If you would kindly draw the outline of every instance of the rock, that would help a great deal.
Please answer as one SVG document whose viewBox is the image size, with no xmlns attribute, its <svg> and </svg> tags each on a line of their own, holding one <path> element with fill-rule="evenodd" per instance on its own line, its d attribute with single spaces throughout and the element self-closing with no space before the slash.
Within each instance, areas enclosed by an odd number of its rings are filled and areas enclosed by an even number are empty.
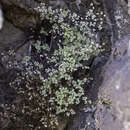
<svg viewBox="0 0 130 130">
<path fill-rule="evenodd" d="M 2 4 L 2 8 L 4 12 L 4 16 L 17 27 L 21 28 L 21 29 L 25 30 L 30 27 L 35 27 L 36 25 L 39 21 L 39 17 L 38 13 L 33 9 L 36 8 L 38 4 L 35 0 L 1 0 L 0 3 Z"/>
<path fill-rule="evenodd" d="M 97 120 L 98 127 L 102 130 L 130 130 L 130 79 L 129 81 L 130 73 L 130 59 L 129 55 L 130 51 L 129 48 L 130 34 L 127 35 L 120 40 L 116 42 L 114 50 L 117 49 L 115 50 L 119 53 L 116 53 L 117 55 L 112 54 L 108 62 L 105 66 L 104 69 L 105 71 L 103 75 L 104 77 L 104 79 L 98 94 L 99 100 L 97 106 L 97 110 L 95 116 Z"/>
<path fill-rule="evenodd" d="M 25 56 L 27 55 L 28 51 L 28 44 L 29 46 L 28 42 L 26 45 L 26 40 L 27 38 L 24 32 L 19 29 L 15 27 L 10 23 L 7 21 L 5 21 L 4 24 L 3 28 L 0 32 L 0 53 L 4 53 L 8 54 L 7 53 L 11 56 L 11 52 L 13 56 L 14 51 L 16 54 L 15 53 L 16 57 L 15 58 L 19 61 Z M 3 57 L 4 61 L 3 60 L 5 67 L 9 61 L 9 57 L 8 56 L 4 56 L 4 54 L 1 58 Z"/>
<path fill-rule="evenodd" d="M 4 27 L 3 28 L 0 32 L 0 50 L 6 50 L 8 47 L 8 49 L 11 48 L 15 48 L 13 47 L 17 46 L 18 43 L 24 39 L 25 39 L 25 35 L 24 32 L 15 27 L 10 23 L 7 21 L 4 22 Z"/>
<path fill-rule="evenodd" d="M 2 29 L 3 25 L 4 17 L 3 19 L 3 14 L 1 8 L 0 9 L 0 31 Z"/>
<path fill-rule="evenodd" d="M 65 129 L 70 130 L 94 130 L 95 126 L 95 122 L 96 123 L 93 117 L 94 115 L 95 108 L 93 107 L 94 108 L 90 107 L 92 108 L 87 107 L 82 110 L 83 111 L 78 112 L 78 113 L 74 119 L 75 120 L 70 120 L 70 121 L 67 128 Z"/>
<path fill-rule="evenodd" d="M 130 0 L 128 0 L 128 13 L 130 16 Z"/>
</svg>

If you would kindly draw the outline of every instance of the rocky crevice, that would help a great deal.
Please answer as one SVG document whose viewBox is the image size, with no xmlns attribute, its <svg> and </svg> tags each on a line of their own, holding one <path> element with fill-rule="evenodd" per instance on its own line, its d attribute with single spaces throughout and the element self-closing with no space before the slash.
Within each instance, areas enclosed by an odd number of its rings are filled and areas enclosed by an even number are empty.
<svg viewBox="0 0 130 130">
<path fill-rule="evenodd" d="M 66 126 L 65 130 L 94 130 L 95 128 L 103 130 L 116 130 L 114 129 L 123 130 L 130 130 L 129 115 L 129 94 L 129 71 L 129 45 L 130 35 L 128 34 L 130 31 L 130 18 L 128 14 L 124 11 L 126 5 L 119 4 L 120 0 L 110 0 L 112 1 L 104 0 L 93 0 L 97 3 L 97 7 L 103 5 L 106 16 L 107 17 L 106 22 L 107 22 L 106 26 L 108 33 L 107 37 L 108 45 L 105 47 L 108 49 L 108 53 L 104 56 L 104 55 L 100 56 L 93 60 L 91 64 L 91 71 L 90 73 L 94 79 L 92 83 L 90 83 L 88 91 L 89 98 L 94 101 L 93 105 L 86 108 L 82 108 L 78 113 Z M 0 32 L 0 49 L 1 53 L 0 62 L 0 114 L 4 111 L 6 115 L 9 111 L 4 109 L 3 104 L 16 102 L 21 100 L 21 97 L 18 96 L 13 89 L 9 88 L 7 84 L 17 76 L 18 70 L 14 70 L 8 69 L 10 58 L 13 52 L 9 51 L 13 48 L 20 48 L 16 51 L 16 55 L 15 59 L 19 61 L 26 55 L 28 55 L 30 42 L 29 40 L 24 44 L 29 35 L 26 33 L 29 28 L 35 28 L 39 22 L 39 15 L 34 9 L 38 4 L 42 0 L 1 0 L 0 3 L 4 12 L 5 21 L 4 24 L 4 28 Z M 17 125 L 11 119 L 5 118 L 0 118 L 0 129 L 5 130 L 11 130 L 10 128 L 17 130 L 22 130 L 25 128 L 20 128 L 20 117 Z M 82 12 L 86 11 L 85 5 L 89 5 L 89 1 L 84 0 L 80 5 Z M 79 11 L 78 10 L 75 4 L 71 7 L 75 11 Z M 7 56 L 3 58 L 3 54 L 9 52 Z M 112 53 L 109 59 L 108 59 L 111 49 Z M 14 128 L 13 125 L 14 124 L 19 128 Z M 15 98 L 18 97 L 18 100 Z M 103 37 L 103 33 L 101 36 Z M 122 5 L 124 8 L 123 10 Z"/>
</svg>

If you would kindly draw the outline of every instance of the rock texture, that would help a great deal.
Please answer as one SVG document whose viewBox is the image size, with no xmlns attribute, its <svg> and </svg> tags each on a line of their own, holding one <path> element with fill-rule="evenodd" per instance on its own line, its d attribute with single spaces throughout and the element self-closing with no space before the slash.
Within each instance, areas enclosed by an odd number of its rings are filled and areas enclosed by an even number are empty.
<svg viewBox="0 0 130 130">
<path fill-rule="evenodd" d="M 26 33 L 17 28 L 7 21 L 6 22 L 5 20 L 4 25 L 1 31 L 0 32 L 0 53 L 5 53 L 11 56 L 12 55 L 14 54 L 12 53 L 16 53 L 16 56 L 15 59 L 16 57 L 19 62 L 26 54 L 27 56 L 29 44 L 26 42 L 27 38 L 26 34 L 24 34 Z M 5 62 L 5 66 L 9 61 L 9 57 L 4 58 L 7 59 L 3 62 Z"/>
<path fill-rule="evenodd" d="M 4 20 L 2 10 L 0 8 L 0 30 L 1 30 L 3 26 L 3 22 Z"/>
<path fill-rule="evenodd" d="M 2 6 L 2 8 L 4 12 L 4 16 L 11 22 L 16 26 L 24 30 L 25 30 L 30 27 L 35 27 L 36 25 L 39 21 L 39 17 L 35 10 L 33 9 L 37 7 L 38 3 L 34 0 L 1 0 L 0 3 Z"/>
<path fill-rule="evenodd" d="M 98 94 L 99 98 L 99 101 L 97 107 L 96 115 L 97 123 L 100 129 L 103 130 L 117 130 L 115 129 L 122 130 L 130 130 L 130 78 L 130 34 L 127 35 L 120 40 L 116 42 L 116 46 L 113 50 L 113 52 L 108 62 L 104 68 L 105 71 L 103 75 L 104 75 L 104 80 Z"/>
<path fill-rule="evenodd" d="M 130 0 L 128 0 L 128 12 L 130 16 Z"/>
<path fill-rule="evenodd" d="M 93 85 L 90 84 L 90 88 L 88 92 L 90 99 L 96 100 L 98 94 L 98 99 L 96 108 L 92 106 L 86 108 L 82 111 L 77 114 L 75 119 L 70 121 L 65 130 L 94 130 L 96 126 L 103 130 L 130 130 L 130 69 L 130 34 L 126 35 L 130 30 L 130 18 L 124 10 L 125 6 L 119 5 L 120 0 L 93 0 L 97 6 L 103 5 L 107 18 L 107 22 L 109 25 L 109 29 L 111 33 L 111 41 L 113 48 L 113 50 L 109 60 L 104 67 L 104 72 L 101 74 L 102 67 L 105 63 L 108 57 L 99 57 L 95 59 L 91 69 L 91 75 L 94 75 Z M 27 37 L 24 31 L 31 27 L 35 27 L 39 21 L 39 14 L 33 9 L 38 6 L 38 2 L 45 1 L 48 3 L 49 0 L 0 0 L 6 21 L 5 20 L 3 28 L 0 32 L 0 52 L 9 52 L 9 50 L 15 50 L 16 56 L 15 58 L 20 61 L 25 55 L 28 55 L 29 47 L 30 43 L 26 42 Z M 2 56 L 0 54 L 0 63 L 3 63 L 3 65 L 0 64 L 0 111 L 7 111 L 3 109 L 2 103 L 9 103 L 16 98 L 14 90 L 7 88 L 8 79 L 16 77 L 13 76 L 15 71 L 10 70 L 8 71 L 6 70 L 6 66 L 9 60 L 9 57 L 5 57 L 5 59 L 1 59 Z M 86 12 L 86 6 L 89 6 L 91 0 L 81 0 L 82 3 L 79 3 L 79 6 L 75 1 L 77 0 L 72 0 L 71 4 L 66 2 L 64 3 L 75 11 L 79 11 L 79 9 Z M 4 129 L 4 126 L 8 126 L 8 124 L 12 123 L 10 119 L 4 119 L 0 118 L 0 129 Z M 102 75 L 104 78 L 102 85 L 101 86 L 102 78 L 100 75 Z M 126 36 L 116 42 L 115 41 L 125 35 Z M 101 85 L 100 89 L 97 88 Z M 11 55 L 14 52 L 10 52 Z M 22 126 L 20 123 L 18 126 Z M 62 127 L 58 128 L 62 130 Z"/>
</svg>

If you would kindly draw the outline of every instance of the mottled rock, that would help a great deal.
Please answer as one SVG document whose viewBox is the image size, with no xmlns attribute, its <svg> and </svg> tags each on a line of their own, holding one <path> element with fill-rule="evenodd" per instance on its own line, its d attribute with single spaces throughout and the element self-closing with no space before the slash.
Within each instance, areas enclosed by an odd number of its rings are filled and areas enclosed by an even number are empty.
<svg viewBox="0 0 130 130">
<path fill-rule="evenodd" d="M 10 23 L 7 21 L 5 21 L 4 24 L 3 28 L 0 32 L 0 53 L 5 53 L 10 52 L 10 55 L 15 52 L 16 54 L 16 58 L 17 60 L 21 60 L 26 54 L 27 56 L 28 50 L 28 44 L 29 46 L 28 42 L 26 45 L 26 40 L 27 38 L 24 32 L 19 29 L 15 27 Z M 9 58 L 8 60 L 9 57 L 4 58 L 7 60 L 4 60 L 8 62 Z M 1 56 L 0 58 L 2 58 Z M 6 62 L 5 63 L 6 65 Z"/>
<path fill-rule="evenodd" d="M 128 0 L 128 12 L 130 16 L 130 0 Z"/>
<path fill-rule="evenodd" d="M 4 12 L 4 16 L 11 22 L 16 26 L 25 30 L 26 29 L 30 27 L 35 27 L 36 25 L 39 21 L 39 16 L 35 10 L 34 7 L 35 9 L 38 5 L 38 3 L 34 0 L 1 0 L 0 3 L 2 4 L 2 8 Z"/>
<path fill-rule="evenodd" d="M 3 13 L 0 7 L 0 31 L 2 29 L 3 25 L 4 18 L 3 17 Z"/>
<path fill-rule="evenodd" d="M 115 55 L 113 52 L 108 62 L 105 66 L 104 69 L 105 71 L 103 75 L 104 75 L 104 79 L 98 94 L 99 100 L 97 107 L 96 115 L 97 123 L 100 129 L 103 130 L 130 130 L 130 57 L 129 55 L 130 51 L 129 47 L 130 41 L 130 34 L 127 35 L 120 40 L 116 42 L 115 47 L 113 50 L 115 51 Z"/>
</svg>

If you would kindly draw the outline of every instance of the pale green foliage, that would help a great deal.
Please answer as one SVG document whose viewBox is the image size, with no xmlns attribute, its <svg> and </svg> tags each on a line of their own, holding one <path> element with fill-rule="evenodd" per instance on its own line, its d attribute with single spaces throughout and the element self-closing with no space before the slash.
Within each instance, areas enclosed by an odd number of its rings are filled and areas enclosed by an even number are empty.
<svg viewBox="0 0 130 130">
<path fill-rule="evenodd" d="M 42 20 L 47 19 L 52 25 L 52 29 L 48 32 L 44 31 L 44 28 L 41 29 L 41 33 L 44 33 L 47 37 L 49 34 L 53 34 L 53 42 L 57 43 L 58 49 L 53 50 L 55 51 L 50 56 L 50 47 L 46 44 L 41 44 L 41 41 L 39 41 L 34 45 L 38 53 L 42 52 L 42 51 L 46 50 L 44 54 L 47 60 L 47 67 L 44 68 L 44 64 L 39 63 L 33 61 L 33 63 L 26 58 L 25 57 L 26 64 L 24 72 L 22 73 L 22 77 L 26 77 L 25 85 L 29 91 L 28 95 L 30 103 L 32 100 L 34 104 L 38 102 L 37 106 L 40 108 L 37 108 L 43 111 L 41 120 L 42 124 L 46 127 L 54 127 L 58 122 L 57 116 L 61 115 L 68 116 L 75 114 L 74 107 L 80 104 L 81 102 L 87 104 L 87 98 L 85 95 L 84 89 L 85 83 L 89 81 L 89 78 L 85 72 L 89 69 L 89 66 L 85 66 L 83 63 L 88 61 L 91 55 L 98 55 L 101 50 L 100 46 L 92 40 L 93 35 L 92 34 L 93 30 L 89 28 L 96 25 L 96 17 L 90 9 L 89 13 L 83 18 L 75 13 L 73 13 L 69 10 L 59 9 L 53 9 L 42 4 L 37 10 L 40 12 Z M 89 17 L 92 17 L 95 21 L 90 23 L 85 20 Z M 35 87 L 36 94 L 30 92 L 30 90 L 35 89 L 32 87 Z M 32 115 L 34 110 L 31 109 Z M 36 86 L 31 85 L 36 83 Z M 83 74 L 80 76 L 82 70 Z M 24 107 L 27 108 L 32 109 L 34 108 Z M 98 27 L 101 29 L 101 26 Z"/>
<path fill-rule="evenodd" d="M 41 41 L 36 41 L 38 42 L 34 45 L 38 53 L 40 53 L 40 51 L 45 50 L 49 51 L 50 49 L 48 45 L 47 44 L 41 45 Z"/>
<path fill-rule="evenodd" d="M 70 109 L 70 105 L 77 104 L 79 104 L 83 97 L 84 97 L 84 93 L 83 84 L 87 81 L 87 77 L 83 77 L 80 79 L 74 79 L 72 75 L 73 72 L 78 71 L 79 68 L 86 69 L 88 69 L 88 66 L 85 66 L 81 63 L 90 59 L 91 54 L 96 55 L 100 52 L 100 48 L 98 44 L 94 43 L 91 38 L 91 34 L 90 29 L 85 21 L 85 19 L 75 13 L 72 13 L 70 10 L 58 9 L 53 10 L 51 7 L 46 7 L 43 3 L 41 7 L 42 8 L 38 8 L 38 11 L 40 11 L 42 20 L 47 19 L 51 24 L 52 22 L 52 30 L 49 32 L 52 33 L 53 31 L 53 35 L 59 36 L 57 40 L 57 36 L 55 39 L 59 47 L 59 49 L 54 51 L 54 53 L 51 57 L 47 57 L 49 63 L 53 64 L 56 67 L 46 69 L 46 74 L 47 72 L 48 76 L 46 80 L 43 80 L 43 85 L 44 93 L 45 95 L 45 88 L 49 88 L 51 93 L 51 89 L 52 83 L 56 89 L 55 93 L 53 98 L 51 98 L 51 102 L 56 102 L 57 106 L 57 114 L 65 112 L 69 113 Z M 92 13 L 91 9 L 88 15 L 89 16 L 93 15 L 94 19 L 96 16 Z M 63 78 L 65 83 L 62 83 Z M 62 43 L 63 47 L 60 47 Z"/>
</svg>

